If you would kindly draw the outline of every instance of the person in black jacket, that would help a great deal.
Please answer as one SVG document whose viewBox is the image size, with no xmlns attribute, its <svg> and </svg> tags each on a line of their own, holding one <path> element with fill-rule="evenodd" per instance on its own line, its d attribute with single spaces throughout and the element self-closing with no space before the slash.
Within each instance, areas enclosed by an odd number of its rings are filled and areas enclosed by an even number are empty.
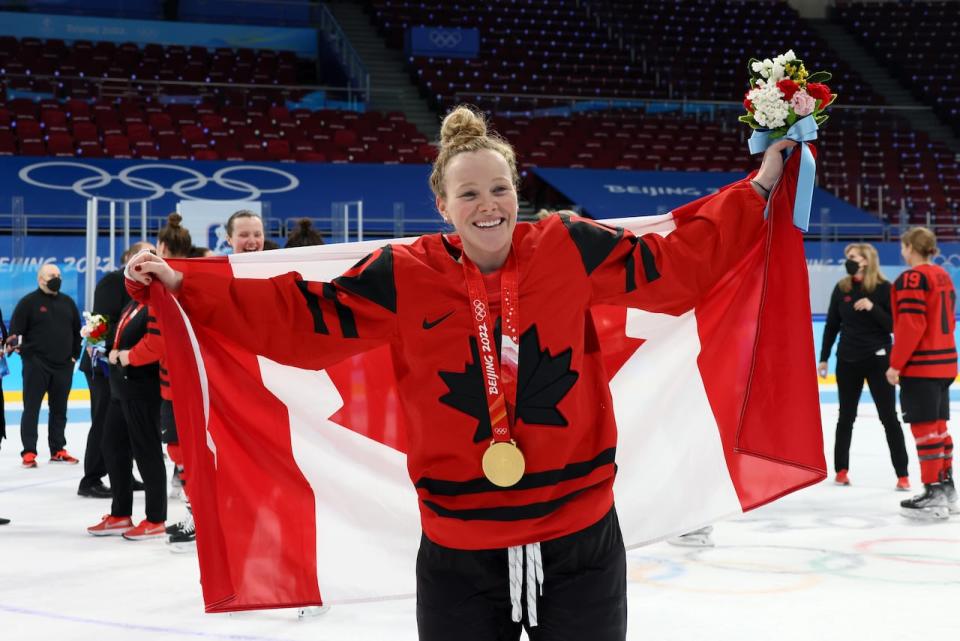
<svg viewBox="0 0 960 641">
<path fill-rule="evenodd" d="M 884 428 L 893 466 L 897 477 L 896 490 L 909 491 L 908 462 L 902 429 L 896 413 L 895 389 L 885 378 L 892 343 L 891 284 L 881 275 L 876 249 L 868 243 L 849 244 L 845 250 L 847 276 L 839 281 L 832 294 L 823 336 L 818 373 L 824 379 L 827 374 L 827 362 L 836 337 L 840 334 L 837 356 L 836 376 L 839 400 L 839 412 L 834 449 L 836 477 L 835 482 L 840 485 L 849 485 L 849 450 L 860 397 L 866 379 Z"/>
<path fill-rule="evenodd" d="M 117 324 L 113 347 L 108 358 L 111 365 L 109 378 L 111 398 L 104 430 L 102 446 L 113 495 L 111 512 L 98 524 L 87 529 L 94 536 L 122 535 L 128 541 L 164 537 L 167 507 L 166 474 L 161 443 L 160 410 L 161 405 L 159 362 L 163 350 L 156 321 L 146 306 L 132 300 L 123 310 Z M 133 496 L 131 454 L 136 461 L 144 484 L 146 518 L 134 528 L 132 518 Z"/>
<path fill-rule="evenodd" d="M 81 357 L 79 369 L 84 373 L 90 391 L 91 411 L 91 426 L 88 434 L 84 458 L 84 475 L 79 483 L 77 495 L 94 498 L 111 498 L 111 490 L 103 484 L 102 479 L 107 473 L 101 448 L 103 429 L 110 401 L 109 379 L 106 371 L 100 366 L 93 366 L 89 348 Z M 107 273 L 98 283 L 95 290 L 92 314 L 104 316 L 109 324 L 104 343 L 107 353 L 112 348 L 116 326 L 121 312 L 131 299 L 124 285 L 123 267 L 128 259 L 143 249 L 152 249 L 152 244 L 142 242 L 133 244 L 121 257 L 120 269 Z"/>
<path fill-rule="evenodd" d="M 72 298 L 59 291 L 62 282 L 59 268 L 53 264 L 45 264 L 38 271 L 38 289 L 22 298 L 16 306 L 11 320 L 10 339 L 19 341 L 17 351 L 21 354 L 23 371 L 23 411 L 21 420 L 22 464 L 25 468 L 36 468 L 39 411 L 44 394 L 48 395 L 49 416 L 48 429 L 48 441 L 52 462 L 75 464 L 80 462 L 66 451 L 65 429 L 68 397 L 72 383 L 73 365 L 81 352 L 80 313 Z"/>
</svg>

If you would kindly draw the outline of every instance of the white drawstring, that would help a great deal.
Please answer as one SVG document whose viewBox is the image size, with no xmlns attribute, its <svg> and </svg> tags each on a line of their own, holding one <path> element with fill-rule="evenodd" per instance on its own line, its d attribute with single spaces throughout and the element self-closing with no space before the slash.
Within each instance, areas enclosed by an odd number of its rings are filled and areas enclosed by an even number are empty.
<svg viewBox="0 0 960 641">
<path fill-rule="evenodd" d="M 519 623 L 522 617 L 521 598 L 521 589 L 524 572 L 524 559 L 526 562 L 526 589 L 529 626 L 534 627 L 538 626 L 537 607 L 537 597 L 542 594 L 542 587 L 544 579 L 541 552 L 539 542 L 522 546 L 515 546 L 508 548 L 508 557 L 510 592 L 512 611 L 512 620 Z"/>
</svg>

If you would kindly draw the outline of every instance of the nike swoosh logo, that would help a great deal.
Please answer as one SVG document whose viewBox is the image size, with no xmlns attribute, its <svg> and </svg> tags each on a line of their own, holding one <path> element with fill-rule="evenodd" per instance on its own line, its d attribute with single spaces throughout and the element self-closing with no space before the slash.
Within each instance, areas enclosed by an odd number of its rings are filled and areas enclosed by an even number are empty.
<svg viewBox="0 0 960 641">
<path fill-rule="evenodd" d="M 451 311 L 432 322 L 424 318 L 422 325 L 424 330 L 428 330 L 433 328 L 445 320 L 454 313 L 455 310 L 451 310 Z"/>
</svg>

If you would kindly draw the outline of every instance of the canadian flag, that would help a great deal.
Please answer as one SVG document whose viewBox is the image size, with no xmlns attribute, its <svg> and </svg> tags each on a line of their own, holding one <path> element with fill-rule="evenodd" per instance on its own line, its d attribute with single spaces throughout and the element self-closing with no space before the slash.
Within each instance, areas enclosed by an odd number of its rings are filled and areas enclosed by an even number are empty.
<svg viewBox="0 0 960 641">
<path fill-rule="evenodd" d="M 405 469 L 404 429 L 388 348 L 377 348 L 319 372 L 280 365 L 191 321 L 174 298 L 155 283 L 150 290 L 150 303 L 165 336 L 176 418 L 190 478 L 189 489 L 195 517 L 204 601 L 208 612 L 353 602 L 413 595 L 420 527 L 417 497 Z M 791 225 L 797 162 L 793 157 L 771 199 L 763 238 L 695 309 L 677 317 L 618 307 L 599 307 L 591 310 L 603 347 L 618 427 L 616 505 L 628 549 L 757 507 L 826 477 L 802 235 Z M 220 272 L 243 278 L 265 278 L 295 270 L 308 280 L 330 281 L 383 242 L 332 245 L 176 263 L 176 269 Z M 608 221 L 636 232 L 668 234 L 713 196 L 708 196 L 667 215 Z"/>
</svg>

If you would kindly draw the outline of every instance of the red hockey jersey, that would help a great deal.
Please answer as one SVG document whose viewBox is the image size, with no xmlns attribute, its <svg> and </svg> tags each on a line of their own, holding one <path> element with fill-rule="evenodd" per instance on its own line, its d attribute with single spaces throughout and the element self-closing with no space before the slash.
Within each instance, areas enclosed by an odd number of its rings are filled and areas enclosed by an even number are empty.
<svg viewBox="0 0 960 641">
<path fill-rule="evenodd" d="M 483 477 L 480 460 L 491 439 L 491 427 L 457 237 L 428 235 L 409 245 L 386 245 L 331 282 L 310 282 L 293 273 L 269 279 L 239 279 L 195 271 L 186 274 L 178 298 L 193 322 L 244 343 L 263 356 L 283 364 L 312 370 L 325 368 L 352 355 L 386 344 L 390 347 L 409 439 L 406 445 L 408 473 L 417 490 L 423 530 L 431 540 L 448 547 L 467 549 L 499 548 L 556 538 L 579 530 L 597 521 L 612 505 L 617 433 L 604 364 L 589 313 L 591 305 L 609 303 L 676 315 L 688 310 L 756 244 L 766 202 L 743 180 L 710 200 L 669 236 L 638 236 L 584 219 L 553 216 L 536 224 L 517 224 L 513 242 L 519 265 L 520 361 L 513 433 L 526 458 L 526 474 L 517 485 L 503 490 Z"/>
<path fill-rule="evenodd" d="M 957 352 L 954 338 L 956 294 L 949 274 L 938 265 L 922 264 L 904 272 L 896 279 L 892 292 L 892 303 L 894 323 L 894 341 L 889 366 L 900 371 L 900 376 L 930 378 L 954 378 L 957 374 Z"/>
</svg>

